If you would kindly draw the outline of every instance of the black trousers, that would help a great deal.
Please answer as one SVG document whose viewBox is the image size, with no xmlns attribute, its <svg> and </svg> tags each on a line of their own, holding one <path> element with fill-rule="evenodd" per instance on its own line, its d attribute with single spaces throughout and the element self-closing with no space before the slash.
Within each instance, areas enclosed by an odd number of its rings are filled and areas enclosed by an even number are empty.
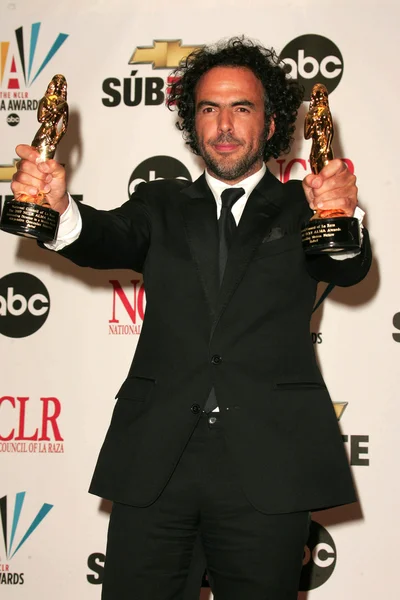
<svg viewBox="0 0 400 600">
<path fill-rule="evenodd" d="M 103 587 L 102 600 L 182 600 L 197 536 L 200 535 L 206 558 L 210 584 L 216 600 L 296 600 L 304 549 L 308 535 L 310 516 L 308 512 L 279 515 L 266 515 L 256 510 L 248 501 L 238 484 L 235 470 L 226 448 L 221 420 L 214 414 L 202 416 L 170 480 L 159 498 L 150 507 L 140 508 L 115 503 L 110 519 Z"/>
</svg>

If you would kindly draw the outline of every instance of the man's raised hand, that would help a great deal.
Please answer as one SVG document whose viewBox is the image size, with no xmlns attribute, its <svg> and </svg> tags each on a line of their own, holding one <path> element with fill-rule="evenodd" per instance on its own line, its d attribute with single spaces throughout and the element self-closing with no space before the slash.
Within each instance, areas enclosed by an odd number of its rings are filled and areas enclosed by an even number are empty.
<svg viewBox="0 0 400 600">
<path fill-rule="evenodd" d="M 26 194 L 29 196 L 35 196 L 40 192 L 46 193 L 46 200 L 52 209 L 62 214 L 67 208 L 69 203 L 66 188 L 66 179 L 65 170 L 59 163 L 52 159 L 41 162 L 37 150 L 28 145 L 17 145 L 16 152 L 21 159 L 17 164 L 17 172 L 14 174 L 11 186 L 12 191 L 17 201 L 20 194 Z"/>
<path fill-rule="evenodd" d="M 339 159 L 333 159 L 321 170 L 319 174 L 310 174 L 305 177 L 303 181 L 303 187 L 306 197 L 311 209 L 318 211 L 319 213 L 336 209 L 342 210 L 345 216 L 352 217 L 358 202 L 357 198 L 358 190 L 356 183 L 356 177 L 352 175 L 343 161 Z"/>
</svg>

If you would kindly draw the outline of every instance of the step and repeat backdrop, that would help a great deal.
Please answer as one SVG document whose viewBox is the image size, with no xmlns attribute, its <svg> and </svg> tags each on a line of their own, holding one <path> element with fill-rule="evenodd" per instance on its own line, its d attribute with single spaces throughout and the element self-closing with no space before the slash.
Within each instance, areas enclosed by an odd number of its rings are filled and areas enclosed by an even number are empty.
<svg viewBox="0 0 400 600">
<path fill-rule="evenodd" d="M 79 201 L 107 210 L 126 201 L 138 182 L 170 177 L 194 180 L 202 171 L 201 162 L 189 152 L 175 126 L 176 116 L 164 107 L 172 70 L 193 48 L 241 33 L 276 49 L 292 75 L 307 88 L 292 152 L 268 165 L 280 181 L 304 177 L 309 171 L 310 142 L 303 141 L 302 130 L 311 86 L 318 81 L 327 85 L 336 132 L 334 151 L 358 177 L 360 204 L 364 208 L 376 258 L 367 279 L 354 288 L 336 289 L 315 314 L 310 332 L 324 377 L 332 395 L 360 498 L 359 504 L 314 514 L 304 560 L 299 599 L 395 600 L 399 598 L 397 548 L 400 493 L 398 459 L 400 316 L 398 221 L 400 217 L 396 180 L 399 136 L 397 57 L 400 8 L 394 3 L 313 1 L 269 3 L 253 0 L 249 3 L 176 1 L 172 3 L 86 0 L 61 3 L 2 0 L 0 10 L 0 194 L 2 202 L 9 194 L 16 161 L 15 145 L 31 142 L 38 128 L 36 110 L 53 74 L 66 75 L 71 123 L 56 155 L 68 170 L 70 193 Z M 40 249 L 34 241 L 0 232 L 0 579 L 2 599 L 59 600 L 100 599 L 110 503 L 87 494 L 88 483 L 112 412 L 115 394 L 126 374 L 142 328 L 147 297 L 139 274 L 126 271 L 94 271 L 78 268 L 59 256 Z M 201 598 L 211 597 L 205 578 Z"/>
</svg>

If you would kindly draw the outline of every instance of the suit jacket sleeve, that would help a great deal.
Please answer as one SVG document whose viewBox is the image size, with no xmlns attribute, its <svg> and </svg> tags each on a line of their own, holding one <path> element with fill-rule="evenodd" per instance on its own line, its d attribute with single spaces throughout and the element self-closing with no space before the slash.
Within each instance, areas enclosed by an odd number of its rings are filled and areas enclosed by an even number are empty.
<svg viewBox="0 0 400 600">
<path fill-rule="evenodd" d="M 318 281 L 322 281 L 344 287 L 356 284 L 362 280 L 367 274 L 371 265 L 372 255 L 368 230 L 364 226 L 363 231 L 363 240 L 360 253 L 352 258 L 341 260 L 336 260 L 328 254 L 305 256 L 306 264 L 309 274 Z M 307 224 L 313 213 L 308 204 L 300 181 L 294 180 L 285 185 L 289 186 L 290 192 L 296 194 L 296 206 L 300 207 L 300 226 L 302 227 Z"/>
<path fill-rule="evenodd" d="M 100 210 L 82 204 L 78 205 L 82 219 L 82 230 L 78 239 L 58 252 L 78 265 L 100 269 L 128 268 L 138 272 L 142 272 L 151 238 L 151 212 L 149 206 L 139 193 L 134 193 L 127 202 L 120 207 L 108 211 Z"/>
<path fill-rule="evenodd" d="M 359 254 L 352 258 L 341 260 L 336 260 L 325 254 L 306 257 L 307 267 L 308 271 L 312 277 L 319 281 L 331 283 L 335 285 L 344 287 L 356 284 L 362 280 L 367 274 L 371 265 L 372 255 L 368 230 L 363 227 L 363 240 L 361 250 Z"/>
</svg>

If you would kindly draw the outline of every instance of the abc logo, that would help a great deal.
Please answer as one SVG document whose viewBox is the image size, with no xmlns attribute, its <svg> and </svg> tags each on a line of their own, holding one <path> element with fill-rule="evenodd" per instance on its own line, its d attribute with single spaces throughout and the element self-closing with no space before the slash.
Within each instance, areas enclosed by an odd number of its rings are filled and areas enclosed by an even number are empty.
<svg viewBox="0 0 400 600">
<path fill-rule="evenodd" d="M 301 574 L 299 591 L 307 591 L 318 588 L 328 580 L 334 571 L 336 564 L 336 549 L 335 544 L 331 536 L 325 528 L 317 522 L 311 521 L 309 537 L 304 550 L 303 568 Z"/>
<path fill-rule="evenodd" d="M 128 187 L 129 197 L 135 190 L 137 185 L 143 182 L 149 182 L 160 179 L 172 179 L 174 178 L 192 181 L 191 175 L 186 167 L 177 159 L 167 156 L 156 156 L 145 160 L 136 167 L 129 180 Z"/>
<path fill-rule="evenodd" d="M 44 323 L 48 317 L 50 306 L 50 301 L 49 294 L 45 286 L 37 277 L 27 273 L 20 272 L 9 274 L 0 279 L 0 333 L 6 336 L 14 338 L 19 338 L 26 337 L 36 332 Z"/>
<path fill-rule="evenodd" d="M 11 126 L 15 126 L 19 124 L 20 120 L 20 116 L 14 113 L 12 113 L 7 116 L 7 123 Z"/>
<path fill-rule="evenodd" d="M 313 85 L 317 83 L 321 83 L 325 85 L 329 93 L 333 92 L 339 83 L 343 73 L 343 58 L 341 53 L 337 46 L 329 39 L 319 35 L 311 34 L 298 37 L 285 46 L 281 53 L 279 58 L 285 63 L 287 72 L 293 79 L 297 79 L 305 88 L 304 100 L 309 100 Z"/>
</svg>

